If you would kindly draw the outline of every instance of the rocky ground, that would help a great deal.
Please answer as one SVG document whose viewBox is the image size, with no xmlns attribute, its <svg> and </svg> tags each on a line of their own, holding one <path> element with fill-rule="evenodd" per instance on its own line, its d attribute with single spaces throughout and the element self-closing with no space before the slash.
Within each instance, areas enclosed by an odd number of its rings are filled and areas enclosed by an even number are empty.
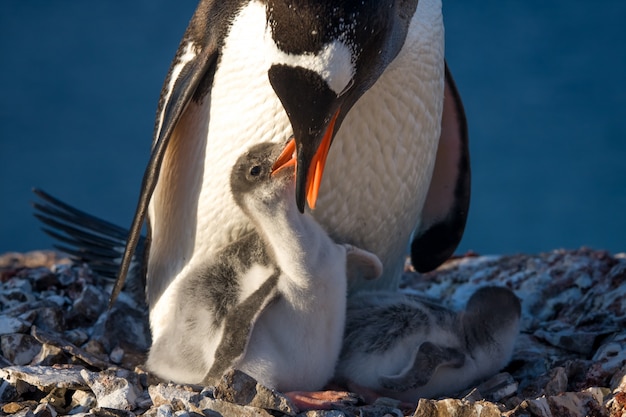
<svg viewBox="0 0 626 417">
<path fill-rule="evenodd" d="M 538 255 L 482 256 L 468 255 L 451 260 L 430 274 L 404 273 L 403 290 L 429 295 L 456 309 L 462 308 L 474 289 L 487 284 L 509 286 L 523 303 L 522 331 L 511 363 L 503 372 L 451 398 L 423 399 L 412 410 L 401 409 L 396 401 L 382 399 L 373 404 L 347 404 L 334 410 L 298 412 L 282 394 L 266 389 L 239 372 L 228 373 L 218 387 L 183 386 L 159 382 L 141 369 L 150 340 L 145 307 L 123 292 L 114 308 L 106 310 L 110 283 L 96 275 L 86 265 L 76 265 L 54 252 L 13 253 L 0 256 L 0 415 L 54 417 L 62 415 L 127 416 L 339 416 L 507 416 L 601 416 L 626 417 L 626 254 L 615 255 L 583 248 L 575 251 L 555 251 Z"/>
</svg>

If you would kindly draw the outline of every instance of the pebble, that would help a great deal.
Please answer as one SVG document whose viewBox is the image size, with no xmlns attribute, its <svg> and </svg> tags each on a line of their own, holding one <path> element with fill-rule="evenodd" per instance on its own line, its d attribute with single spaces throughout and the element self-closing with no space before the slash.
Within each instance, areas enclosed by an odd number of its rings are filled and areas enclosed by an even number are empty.
<svg viewBox="0 0 626 417">
<path fill-rule="evenodd" d="M 94 394 L 96 398 L 98 406 L 108 408 L 124 410 L 131 410 L 135 409 L 137 399 L 141 396 L 143 389 L 139 384 L 137 375 L 129 371 L 121 369 L 117 370 L 110 369 L 99 372 L 93 372 L 83 369 L 80 373 L 83 378 L 90 389 Z"/>
<path fill-rule="evenodd" d="M 59 363 L 64 363 L 67 361 L 67 357 L 63 351 L 57 347 L 45 343 L 41 345 L 41 349 L 37 355 L 29 362 L 33 365 L 53 365 Z"/>
<path fill-rule="evenodd" d="M 214 394 L 215 398 L 221 400 L 236 404 L 278 411 L 289 416 L 294 416 L 297 410 L 288 398 L 274 390 L 268 389 L 246 374 L 237 370 L 229 370 L 222 378 L 222 379 L 215 389 Z"/>
<path fill-rule="evenodd" d="M 99 318 L 102 313 L 106 310 L 108 303 L 108 295 L 104 293 L 104 291 L 92 285 L 85 285 L 78 298 L 74 301 L 73 306 L 76 314 L 81 316 L 85 319 L 93 321 Z"/>
<path fill-rule="evenodd" d="M 5 358 L 10 362 L 17 365 L 25 365 L 31 362 L 36 355 L 41 351 L 42 347 L 34 338 L 27 334 L 14 333 L 16 334 L 7 334 L 0 336 L 0 347 Z"/>
<path fill-rule="evenodd" d="M 502 414 L 500 409 L 493 403 L 482 401 L 471 402 L 455 399 L 432 400 L 424 399 L 420 399 L 416 410 L 413 416 L 418 417 L 500 417 Z"/>
<path fill-rule="evenodd" d="M 463 398 L 469 400 L 477 401 L 481 399 L 488 399 L 494 402 L 498 402 L 516 393 L 519 385 L 509 373 L 499 373 L 490 378 L 479 385 Z"/>
<path fill-rule="evenodd" d="M 124 357 L 124 351 L 121 347 L 117 346 L 110 352 L 109 357 L 110 361 L 118 365 L 121 364 Z"/>
<path fill-rule="evenodd" d="M 54 307 L 42 307 L 34 310 L 37 314 L 33 324 L 39 328 L 39 329 L 55 333 L 62 332 L 66 327 L 66 318 L 63 310 L 56 306 Z"/>
<path fill-rule="evenodd" d="M 26 322 L 20 318 L 12 317 L 4 315 L 0 315 L 0 335 L 15 333 L 24 333 L 28 331 L 31 324 Z"/>
<path fill-rule="evenodd" d="M 73 414 L 88 412 L 91 409 L 97 407 L 97 400 L 95 394 L 89 391 L 81 390 L 76 390 L 72 396 L 71 399 L 70 407 Z"/>
</svg>

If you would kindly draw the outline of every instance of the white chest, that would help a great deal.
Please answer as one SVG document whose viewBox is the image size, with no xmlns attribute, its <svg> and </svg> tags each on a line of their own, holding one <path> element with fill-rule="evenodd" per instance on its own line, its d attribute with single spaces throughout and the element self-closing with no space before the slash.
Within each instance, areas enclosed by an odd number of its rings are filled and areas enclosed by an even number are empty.
<svg viewBox="0 0 626 417">
<path fill-rule="evenodd" d="M 377 254 L 385 266 L 384 277 L 374 282 L 389 283 L 391 276 L 397 276 L 403 263 L 411 233 L 419 223 L 422 209 L 431 179 L 441 128 L 441 117 L 443 106 L 444 68 L 444 37 L 440 0 L 420 0 L 403 49 L 375 84 L 355 105 L 345 119 L 332 145 L 316 211 L 314 215 L 335 239 L 353 244 Z"/>
</svg>

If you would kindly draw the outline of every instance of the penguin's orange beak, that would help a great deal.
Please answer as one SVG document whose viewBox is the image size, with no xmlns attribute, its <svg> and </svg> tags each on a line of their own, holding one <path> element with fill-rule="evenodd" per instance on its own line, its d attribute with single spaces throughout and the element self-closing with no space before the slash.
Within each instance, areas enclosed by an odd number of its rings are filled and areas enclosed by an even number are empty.
<svg viewBox="0 0 626 417">
<path fill-rule="evenodd" d="M 316 204 L 327 158 L 332 141 L 335 123 L 340 110 L 337 110 L 330 121 L 320 144 L 312 159 L 307 173 L 306 188 L 306 197 L 308 205 L 311 209 L 315 209 Z M 296 147 L 295 139 L 291 139 L 288 143 L 272 167 L 272 176 L 284 168 L 292 166 L 297 166 Z"/>
</svg>

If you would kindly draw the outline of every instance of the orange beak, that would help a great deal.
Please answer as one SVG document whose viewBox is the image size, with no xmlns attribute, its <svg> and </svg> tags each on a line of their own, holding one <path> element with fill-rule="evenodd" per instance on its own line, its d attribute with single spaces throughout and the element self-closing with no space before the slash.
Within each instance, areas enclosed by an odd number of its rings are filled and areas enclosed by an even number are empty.
<svg viewBox="0 0 626 417">
<path fill-rule="evenodd" d="M 294 166 L 295 167 L 297 162 L 296 155 L 296 146 L 295 139 L 291 139 L 287 144 L 273 165 L 271 169 L 271 174 L 272 176 L 276 174 L 286 168 Z"/>
<path fill-rule="evenodd" d="M 309 168 L 307 183 L 307 201 L 311 209 L 315 209 L 316 203 L 318 196 L 324 169 L 331 144 L 334 131 L 335 122 L 339 113 L 338 109 L 333 116 L 327 128 L 321 143 L 315 155 Z"/>
<path fill-rule="evenodd" d="M 330 121 L 320 144 L 312 160 L 307 174 L 306 189 L 306 197 L 309 207 L 313 210 L 315 208 L 318 197 L 324 170 L 327 158 L 332 141 L 335 123 L 340 110 L 337 110 Z M 272 175 L 287 167 L 296 166 L 296 144 L 295 139 L 291 139 L 288 143 L 272 167 Z"/>
</svg>

